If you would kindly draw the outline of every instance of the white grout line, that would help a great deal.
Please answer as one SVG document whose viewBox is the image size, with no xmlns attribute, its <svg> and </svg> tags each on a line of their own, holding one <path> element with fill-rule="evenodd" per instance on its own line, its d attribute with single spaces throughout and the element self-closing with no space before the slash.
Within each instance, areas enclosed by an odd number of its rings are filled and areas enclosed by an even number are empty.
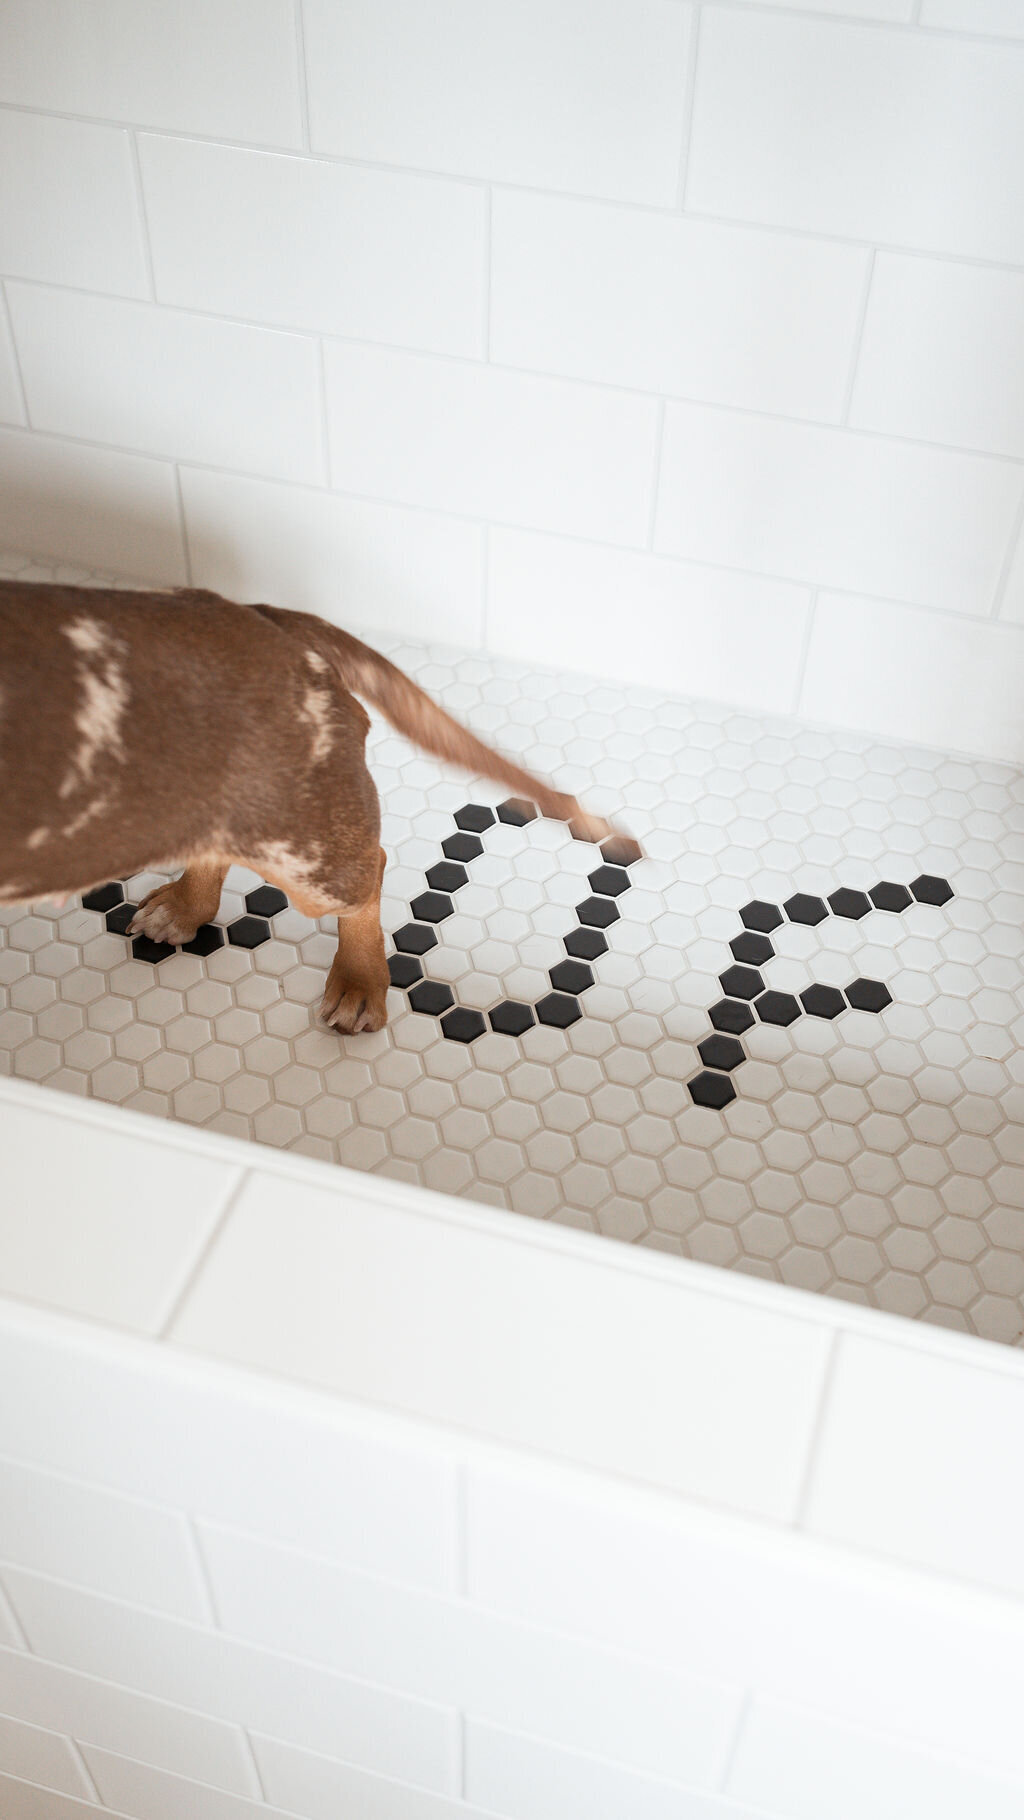
<svg viewBox="0 0 1024 1820">
<path fill-rule="evenodd" d="M 843 427 L 848 428 L 855 386 L 860 362 L 874 276 L 877 253 L 873 247 L 868 259 L 860 310 L 853 339 L 850 367 L 840 420 Z"/>
<path fill-rule="evenodd" d="M 213 1584 L 195 1519 L 192 1515 L 186 1515 L 184 1525 L 199 1580 L 206 1602 L 206 1620 L 213 1629 L 218 1630 L 222 1628 L 221 1617 L 218 1608 Z"/>
<path fill-rule="evenodd" d="M 1024 491 L 1013 524 L 1006 553 L 994 591 L 990 618 L 1001 624 L 1009 626 L 1014 623 L 1001 618 L 1011 575 L 1018 551 L 1024 539 Z"/>
<path fill-rule="evenodd" d="M 0 1578 L 0 1611 L 7 1619 L 18 1640 L 19 1647 L 29 1654 L 33 1653 L 30 1643 L 19 1616 L 9 1595 L 1 1577 Z"/>
<path fill-rule="evenodd" d="M 650 507 L 646 548 L 649 553 L 654 555 L 661 479 L 661 469 L 667 407 L 667 402 L 663 399 L 659 406 L 654 439 Z"/>
<path fill-rule="evenodd" d="M 11 347 L 15 378 L 22 410 L 23 423 L 15 426 L 3 425 L 4 429 L 12 427 L 33 429 L 24 381 L 19 350 L 17 344 L 7 291 L 7 281 L 0 278 L 0 306 L 6 326 Z"/>
<path fill-rule="evenodd" d="M 484 198 L 484 225 L 482 304 L 481 354 L 483 362 L 490 364 L 493 269 L 493 190 L 488 186 Z"/>
<path fill-rule="evenodd" d="M 698 5 L 693 8 L 691 37 L 689 43 L 683 114 L 683 128 L 678 171 L 676 198 L 677 210 L 685 211 L 687 185 L 689 174 L 696 100 L 696 90 L 702 15 L 702 7 Z"/>
<path fill-rule="evenodd" d="M 823 1372 L 817 1408 L 812 1425 L 802 1479 L 792 1523 L 793 1529 L 805 1531 L 807 1513 L 823 1437 L 826 1429 L 833 1386 L 843 1337 L 840 1331 L 835 1331 L 831 1338 Z"/>
<path fill-rule="evenodd" d="M 103 1807 L 97 1786 L 82 1751 L 79 1741 L 75 1737 L 65 1734 L 74 1761 L 85 1782 L 88 1796 Z"/>
<path fill-rule="evenodd" d="M 157 1339 L 165 1341 L 171 1338 L 174 1325 L 197 1282 L 249 1179 L 249 1171 L 242 1168 L 230 1182 L 221 1207 L 211 1224 L 171 1301 L 169 1311 L 154 1334 Z"/>
<path fill-rule="evenodd" d="M 797 664 L 797 669 L 791 713 L 795 717 L 799 716 L 800 708 L 816 617 L 819 595 L 822 590 L 816 587 L 812 592 L 808 608 Z M 936 611 L 940 609 L 929 609 Z"/>
<path fill-rule="evenodd" d="M 268 1798 L 249 1730 L 243 1725 L 241 1732 L 245 1747 L 248 1753 L 249 1763 L 254 1781 L 256 1798 L 264 1804 L 268 1804 Z"/>
<path fill-rule="evenodd" d="M 136 200 L 139 216 L 139 230 L 150 301 L 157 301 L 157 293 L 142 171 L 136 130 L 130 129 L 128 136 Z"/>
<path fill-rule="evenodd" d="M 741 1740 L 754 1699 L 754 1694 L 747 1689 L 741 1696 L 734 1725 L 727 1739 L 720 1766 L 712 1778 L 712 1785 L 718 1792 L 728 1793 L 728 1786 L 735 1764 Z"/>
<path fill-rule="evenodd" d="M 190 587 L 194 585 L 193 567 L 189 541 L 181 478 L 180 464 L 176 462 L 173 469 L 179 529 L 181 538 L 186 581 Z"/>
<path fill-rule="evenodd" d="M 308 66 L 306 54 L 304 22 L 302 6 L 302 0 L 294 0 L 294 22 L 297 65 L 298 95 L 302 144 L 304 151 L 309 153 L 311 148 L 309 114 L 308 81 Z"/>
</svg>

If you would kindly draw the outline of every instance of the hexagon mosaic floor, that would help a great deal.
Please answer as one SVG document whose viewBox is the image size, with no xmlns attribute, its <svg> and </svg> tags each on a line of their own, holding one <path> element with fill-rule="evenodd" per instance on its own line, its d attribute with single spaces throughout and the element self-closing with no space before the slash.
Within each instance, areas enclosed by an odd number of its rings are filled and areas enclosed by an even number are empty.
<svg viewBox="0 0 1024 1820">
<path fill-rule="evenodd" d="M 230 874 L 216 931 L 187 951 L 134 954 L 115 897 L 135 901 L 159 875 L 124 880 L 99 906 L 0 911 L 0 1070 L 132 1107 L 1020 1345 L 1024 1329 L 1024 776 L 1012 769 L 407 642 L 378 643 L 476 730 L 626 824 L 646 853 L 602 853 L 556 824 L 498 810 L 502 792 L 442 770 L 377 721 L 369 750 L 385 813 L 384 930 L 398 935 L 388 1029 L 347 1039 L 314 1023 L 333 935 L 262 893 L 253 874 Z M 83 570 L 9 557 L 0 572 L 77 581 L 108 580 Z"/>
</svg>

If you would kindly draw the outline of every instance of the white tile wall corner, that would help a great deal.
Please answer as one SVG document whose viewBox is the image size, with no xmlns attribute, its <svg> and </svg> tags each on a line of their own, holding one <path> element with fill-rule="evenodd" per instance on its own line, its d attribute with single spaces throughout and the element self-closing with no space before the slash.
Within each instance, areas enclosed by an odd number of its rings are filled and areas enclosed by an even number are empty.
<svg viewBox="0 0 1024 1820">
<path fill-rule="evenodd" d="M 0 432 L 0 539 L 10 549 L 20 537 L 30 543 L 33 553 L 71 559 L 170 586 L 187 582 L 187 567 L 173 467 L 167 463 L 58 439 L 12 431 Z"/>
<path fill-rule="evenodd" d="M 672 403 L 667 407 L 655 543 L 659 552 L 845 590 L 985 616 L 990 610 L 1024 491 L 1024 472 L 1014 464 L 969 454 L 859 434 Z"/>
<path fill-rule="evenodd" d="M 1024 456 L 1024 376 L 1018 356 L 1024 337 L 1024 273 L 918 257 L 880 253 L 876 259 L 850 416 L 851 426 L 1019 458 Z"/>
<path fill-rule="evenodd" d="M 9 0 L 0 17 L 0 100 L 27 107 L 282 146 L 302 146 L 300 86 L 294 12 L 291 0 L 249 0 L 243 9 L 232 0 L 180 0 L 170 9 L 159 0 L 102 0 L 84 9 L 73 0 Z"/>
<path fill-rule="evenodd" d="M 175 1343 L 415 1414 L 429 1413 L 460 1428 L 630 1475 L 786 1520 L 796 1507 L 827 1354 L 824 1336 L 785 1314 L 705 1300 L 681 1281 L 651 1283 L 627 1276 L 618 1260 L 539 1258 L 513 1218 L 502 1238 L 379 1203 L 353 1184 L 341 1218 L 335 1192 L 310 1186 L 282 1202 L 271 1181 L 254 1175 L 243 1189 L 173 1327 Z M 443 1324 L 435 1318 L 441 1296 L 448 1311 Z M 571 1324 L 558 1314 L 572 1306 Z"/>
<path fill-rule="evenodd" d="M 432 638 L 473 648 L 483 643 L 483 527 L 451 516 L 342 497 L 328 492 L 273 484 L 183 466 L 181 483 L 193 581 L 241 600 L 267 600 L 290 608 L 314 611 L 347 626 L 417 636 L 429 627 Z"/>
<path fill-rule="evenodd" d="M 139 149 L 158 300 L 264 322 L 472 356 L 480 352 L 484 271 L 484 200 L 479 188 L 427 178 L 142 134 Z"/>
<path fill-rule="evenodd" d="M 0 1292 L 145 1332 L 159 1331 L 240 1180 L 240 1171 L 215 1161 L 168 1151 L 158 1178 L 154 1178 L 152 1149 L 144 1137 L 127 1137 L 115 1160 L 103 1133 L 78 1124 L 70 1128 L 57 1110 L 51 1115 L 26 1107 L 4 1109 L 4 1193 L 0 1208 Z M 68 1193 L 69 1175 L 76 1183 L 74 1195 Z"/>
<path fill-rule="evenodd" d="M 703 14 L 686 202 L 694 211 L 828 235 L 1018 265 L 1024 262 L 1024 59 L 1003 45 L 821 19 L 793 17 L 715 6 Z"/>
<path fill-rule="evenodd" d="M 804 646 L 811 594 L 807 587 L 642 553 L 600 548 L 580 541 L 495 528 L 488 534 L 488 646 L 504 656 L 528 659 L 542 649 L 551 665 L 617 675 L 621 681 L 650 684 L 668 672 L 679 677 L 688 694 L 785 714 L 793 706 Z M 576 600 L 588 603 L 585 640 L 565 604 Z"/>
<path fill-rule="evenodd" d="M 135 296 L 148 294 L 142 232 L 128 132 L 114 128 L 30 113 L 0 110 L 0 268 L 5 273 Z"/>
<path fill-rule="evenodd" d="M 313 148 L 355 158 L 671 207 L 675 202 L 684 125 L 686 63 L 692 8 L 665 0 L 523 0 L 512 10 L 492 0 L 305 0 Z"/>
<path fill-rule="evenodd" d="M 316 345 L 310 338 L 142 304 L 13 282 L 6 286 L 32 428 L 87 439 L 91 436 L 113 445 L 307 483 L 327 480 L 321 425 L 320 367 Z"/>
<path fill-rule="evenodd" d="M 957 615 L 936 616 L 914 607 L 824 593 L 816 604 L 800 701 L 801 711 L 834 722 L 882 733 L 899 721 L 902 736 L 929 746 L 951 744 L 953 737 L 966 750 L 998 753 L 1018 764 L 1024 761 L 1024 649 L 1013 627 L 994 622 L 975 623 Z"/>
<path fill-rule="evenodd" d="M 341 490 L 546 530 L 643 547 L 650 519 L 657 422 L 656 401 L 602 388 L 471 364 L 330 342 L 325 349 L 332 482 Z"/>
<path fill-rule="evenodd" d="M 989 1820 L 1016 1820 L 1024 1806 L 1024 1783 L 993 1778 L 954 1757 L 917 1752 L 898 1739 L 875 1734 L 768 1700 L 757 1700 L 744 1720 L 727 1788 L 741 1798 L 748 1793 L 773 1814 L 787 1815 L 787 1820 L 818 1820 L 824 1811 L 833 1820 L 862 1820 L 867 1813 L 879 1820 L 962 1820 L 968 1813 Z"/>
<path fill-rule="evenodd" d="M 492 205 L 491 358 L 497 362 L 717 404 L 839 422 L 845 402 L 869 263 L 867 249 L 649 212 L 511 191 L 497 191 Z"/>
</svg>

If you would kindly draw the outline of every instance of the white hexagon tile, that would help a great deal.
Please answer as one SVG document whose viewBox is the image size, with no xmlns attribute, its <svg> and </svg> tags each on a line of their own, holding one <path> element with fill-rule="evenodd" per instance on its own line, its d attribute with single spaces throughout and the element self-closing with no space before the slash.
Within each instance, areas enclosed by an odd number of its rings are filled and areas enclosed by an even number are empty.
<svg viewBox="0 0 1024 1820">
<path fill-rule="evenodd" d="M 1024 780 L 1015 770 L 433 647 L 389 641 L 387 653 L 481 733 L 626 824 L 646 856 L 600 852 L 551 822 L 495 819 L 502 792 L 442 770 L 377 721 L 369 741 L 389 857 L 382 911 L 396 978 L 385 1032 L 345 1039 L 314 1020 L 334 937 L 261 890 L 254 875 L 230 874 L 210 951 L 134 954 L 119 915 L 158 875 L 116 882 L 99 905 L 0 912 L 0 1069 L 52 1086 L 912 1316 L 1020 1345 L 1024 1320 Z M 66 566 L 9 557 L 0 572 L 77 581 L 110 579 Z"/>
</svg>

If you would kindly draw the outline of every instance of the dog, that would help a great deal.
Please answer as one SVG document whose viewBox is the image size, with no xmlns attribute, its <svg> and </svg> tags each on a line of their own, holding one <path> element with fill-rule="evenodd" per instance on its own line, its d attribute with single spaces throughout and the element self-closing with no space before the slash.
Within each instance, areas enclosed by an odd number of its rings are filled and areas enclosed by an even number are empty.
<svg viewBox="0 0 1024 1820">
<path fill-rule="evenodd" d="M 320 1007 L 321 1019 L 345 1033 L 379 1030 L 386 1024 L 389 975 L 380 920 L 380 893 L 386 857 L 380 845 L 380 807 L 363 749 L 371 721 L 355 696 L 362 696 L 402 734 L 433 755 L 501 783 L 588 841 L 615 836 L 610 824 L 486 746 L 379 653 L 316 615 L 259 604 L 238 604 L 206 590 L 129 591 L 0 580 L 0 905 L 60 900 L 115 878 L 185 865 L 181 876 L 146 895 L 129 930 L 173 945 L 187 942 L 217 914 L 225 874 L 232 863 L 257 871 L 309 918 L 337 917 L 339 940 Z"/>
</svg>

